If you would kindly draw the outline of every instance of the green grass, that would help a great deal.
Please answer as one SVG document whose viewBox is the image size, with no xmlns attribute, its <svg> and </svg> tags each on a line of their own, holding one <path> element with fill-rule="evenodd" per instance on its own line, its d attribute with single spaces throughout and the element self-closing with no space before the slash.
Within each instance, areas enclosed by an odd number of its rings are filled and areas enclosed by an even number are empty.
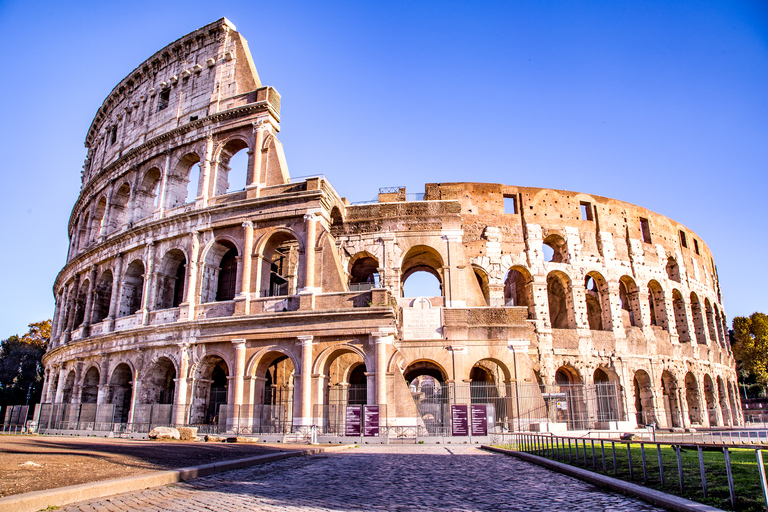
<svg viewBox="0 0 768 512">
<path fill-rule="evenodd" d="M 705 449 L 703 455 L 707 485 L 707 497 L 705 498 L 702 491 L 698 451 L 694 448 L 682 448 L 681 453 L 683 472 L 683 491 L 680 490 L 677 460 L 675 450 L 670 445 L 662 445 L 661 452 L 664 471 L 664 486 L 661 485 L 657 450 L 655 445 L 645 444 L 646 463 L 648 480 L 644 483 L 641 453 L 641 446 L 638 442 L 630 444 L 633 464 L 632 478 L 630 476 L 626 443 L 616 443 L 617 474 L 614 474 L 612 449 L 610 442 L 605 442 L 606 472 L 603 471 L 602 458 L 599 442 L 595 442 L 596 471 L 607 475 L 727 510 L 732 510 L 730 501 L 723 449 Z M 766 511 L 759 479 L 755 449 L 734 448 L 729 450 L 736 498 L 735 510 L 747 512 Z M 587 453 L 586 466 L 584 461 L 583 444 L 579 442 L 578 464 L 575 455 L 575 444 L 572 444 L 572 465 L 592 470 L 592 457 L 591 444 L 587 440 Z M 567 443 L 564 451 L 561 443 L 560 454 L 564 459 L 555 459 L 568 464 L 568 450 Z M 504 445 L 503 448 L 516 449 L 515 445 Z M 764 453 L 764 464 L 768 458 L 768 454 Z"/>
</svg>

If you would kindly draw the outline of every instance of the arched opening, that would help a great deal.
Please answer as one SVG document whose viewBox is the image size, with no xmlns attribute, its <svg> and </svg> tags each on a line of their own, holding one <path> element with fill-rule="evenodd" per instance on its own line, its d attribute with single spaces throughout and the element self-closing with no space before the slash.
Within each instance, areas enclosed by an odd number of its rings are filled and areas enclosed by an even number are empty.
<svg viewBox="0 0 768 512">
<path fill-rule="evenodd" d="M 673 374 L 669 370 L 664 370 L 662 374 L 662 385 L 663 399 L 667 422 L 667 427 L 677 428 L 682 426 L 682 415 L 679 400 L 679 393 L 677 381 Z"/>
<path fill-rule="evenodd" d="M 173 249 L 165 254 L 160 264 L 156 279 L 157 288 L 156 309 L 164 309 L 178 307 L 184 300 L 184 296 L 186 272 L 186 259 L 183 252 L 177 249 Z"/>
<path fill-rule="evenodd" d="M 543 253 L 544 262 L 565 263 L 568 259 L 567 244 L 562 236 L 556 234 L 552 234 L 544 238 L 542 247 Z"/>
<path fill-rule="evenodd" d="M 504 283 L 504 302 L 505 306 L 512 306 L 527 307 L 529 310 L 529 318 L 532 317 L 533 303 L 532 278 L 528 270 L 522 267 L 511 267 L 507 273 Z"/>
<path fill-rule="evenodd" d="M 639 370 L 635 372 L 633 382 L 635 403 L 636 419 L 638 426 L 643 426 L 653 424 L 657 422 L 656 416 L 652 382 L 648 373 L 643 370 Z"/>
<path fill-rule="evenodd" d="M 715 315 L 715 322 L 718 335 L 718 340 L 721 347 L 725 347 L 725 339 L 723 329 L 723 321 L 719 310 L 715 305 L 714 309 Z"/>
<path fill-rule="evenodd" d="M 668 279 L 680 283 L 680 272 L 679 267 L 676 261 L 673 257 L 669 257 L 667 261 L 666 267 L 666 271 Z"/>
<path fill-rule="evenodd" d="M 151 168 L 144 176 L 140 185 L 137 190 L 136 194 L 135 219 L 138 220 L 151 216 L 155 210 L 159 207 L 160 190 L 162 175 L 161 171 L 157 168 Z"/>
<path fill-rule="evenodd" d="M 604 423 L 621 420 L 619 404 L 619 398 L 618 379 L 616 375 L 609 370 L 601 368 L 597 368 L 593 374 L 593 381 L 595 389 L 597 420 L 600 423 Z"/>
<path fill-rule="evenodd" d="M 711 342 L 717 342 L 718 336 L 715 325 L 715 318 L 712 306 L 708 298 L 705 298 L 704 308 L 706 317 L 706 321 Z"/>
<path fill-rule="evenodd" d="M 298 240 L 289 232 L 280 231 L 270 236 L 262 251 L 261 288 L 260 296 L 264 297 L 287 296 L 298 293 L 300 262 L 300 248 Z"/>
<path fill-rule="evenodd" d="M 110 208 L 110 232 L 118 231 L 125 225 L 128 219 L 128 210 L 127 206 L 130 198 L 130 187 L 127 183 L 123 183 L 114 194 Z"/>
<path fill-rule="evenodd" d="M 330 230 L 332 236 L 336 237 L 344 233 L 343 222 L 343 218 L 340 209 L 335 206 L 331 210 L 330 215 L 331 219 L 331 223 Z"/>
<path fill-rule="evenodd" d="M 247 184 L 248 146 L 243 140 L 237 139 L 233 139 L 224 146 L 220 154 L 217 168 L 215 190 L 214 195 L 220 195 L 244 189 Z"/>
<path fill-rule="evenodd" d="M 189 153 L 181 158 L 173 171 L 169 173 L 167 178 L 166 193 L 166 202 L 168 210 L 181 206 L 186 203 L 194 202 L 199 195 L 199 165 L 200 159 L 198 155 L 194 153 Z"/>
<path fill-rule="evenodd" d="M 203 303 L 232 300 L 236 296 L 237 273 L 237 260 L 238 252 L 233 243 L 228 240 L 218 240 L 208 249 L 205 259 L 203 274 L 202 299 Z"/>
<path fill-rule="evenodd" d="M 692 317 L 694 325 L 694 330 L 697 343 L 702 344 L 707 344 L 703 314 L 700 302 L 697 295 L 692 292 L 690 296 Z"/>
<path fill-rule="evenodd" d="M 702 423 L 702 419 L 700 407 L 700 402 L 698 381 L 692 373 L 688 372 L 685 377 L 686 397 L 689 418 L 691 425 L 699 425 Z"/>
<path fill-rule="evenodd" d="M 482 269 L 478 267 L 474 267 L 474 274 L 484 299 L 485 305 L 490 306 L 490 293 L 489 280 L 488 276 Z"/>
<path fill-rule="evenodd" d="M 723 417 L 723 424 L 729 426 L 733 424 L 732 420 L 733 420 L 730 407 L 728 401 L 728 394 L 722 377 L 718 376 L 716 380 L 718 389 L 718 399 L 720 407 L 721 412 Z"/>
<path fill-rule="evenodd" d="M 739 416 L 739 411 L 737 408 L 736 396 L 737 396 L 735 383 L 731 382 L 726 386 L 728 386 L 729 398 L 729 402 L 731 413 L 731 417 L 732 425 L 737 425 L 740 423 Z"/>
<path fill-rule="evenodd" d="M 255 371 L 256 380 L 255 397 L 257 405 L 254 411 L 254 423 L 258 422 L 258 426 L 261 432 L 289 432 L 292 427 L 293 416 L 294 384 L 295 368 L 291 359 L 285 353 L 274 351 L 264 355 Z"/>
<path fill-rule="evenodd" d="M 715 396 L 714 384 L 711 377 L 706 373 L 703 380 L 704 386 L 704 393 L 707 410 L 707 415 L 709 422 L 709 426 L 712 427 L 719 426 L 717 404 Z"/>
<path fill-rule="evenodd" d="M 110 379 L 108 403 L 114 404 L 114 412 L 113 421 L 117 423 L 128 423 L 133 387 L 133 377 L 131 368 L 125 363 L 120 363 L 115 368 Z"/>
<path fill-rule="evenodd" d="M 86 213 L 80 225 L 78 236 L 79 245 L 78 248 L 78 252 L 82 251 L 88 247 L 90 243 L 89 238 L 89 220 L 90 218 L 89 213 Z"/>
<path fill-rule="evenodd" d="M 349 383 L 348 394 L 349 399 L 348 403 L 353 404 L 367 404 L 367 381 L 366 372 L 367 370 L 365 364 L 360 363 L 350 372 L 348 379 Z"/>
<path fill-rule="evenodd" d="M 380 287 L 379 272 L 379 263 L 377 259 L 367 253 L 362 253 L 353 257 L 350 270 L 349 283 L 349 287 L 350 291 L 362 291 L 374 288 Z"/>
<path fill-rule="evenodd" d="M 101 197 L 94 212 L 91 229 L 91 241 L 97 242 L 101 236 L 105 235 L 106 213 L 106 198 Z"/>
<path fill-rule="evenodd" d="M 555 383 L 561 398 L 563 399 L 557 409 L 557 422 L 566 423 L 569 430 L 579 430 L 589 428 L 589 421 L 581 377 L 576 369 L 570 366 L 562 366 L 555 372 Z"/>
<path fill-rule="evenodd" d="M 202 424 L 206 425 L 219 424 L 220 419 L 224 420 L 221 406 L 226 406 L 228 395 L 228 367 L 226 363 L 221 357 L 214 355 L 207 355 L 200 361 L 195 377 L 195 387 L 190 420 L 190 424 Z"/>
<path fill-rule="evenodd" d="M 571 293 L 571 282 L 569 277 L 561 272 L 551 272 L 547 277 L 547 293 L 549 314 L 551 327 L 555 329 L 567 329 L 575 326 L 575 322 L 573 312 L 573 301 Z"/>
<path fill-rule="evenodd" d="M 134 260 L 128 267 L 124 275 L 122 286 L 122 294 L 119 307 L 118 317 L 123 317 L 135 314 L 141 309 L 143 295 L 144 279 L 144 266 L 141 260 Z"/>
<path fill-rule="evenodd" d="M 109 314 L 110 302 L 111 304 L 113 276 L 111 270 L 107 269 L 101 275 L 97 281 L 94 292 L 92 311 L 91 323 L 98 323 L 103 321 Z"/>
<path fill-rule="evenodd" d="M 431 297 L 444 296 L 442 277 L 443 259 L 439 253 L 431 247 L 420 245 L 411 248 L 402 260 L 401 269 L 401 297 L 416 297 L 420 296 Z"/>
<path fill-rule="evenodd" d="M 469 372 L 470 386 L 470 400 L 472 404 L 486 405 L 486 414 L 492 422 L 488 425 L 489 429 L 496 427 L 503 429 L 513 429 L 514 412 L 513 408 L 514 404 L 511 400 L 512 392 L 509 371 L 502 363 L 491 359 L 484 359 L 475 363 Z M 464 401 L 465 397 L 457 391 L 457 399 Z"/>
<path fill-rule="evenodd" d="M 77 297 L 75 304 L 75 311 L 74 324 L 75 328 L 80 326 L 84 322 L 85 316 L 85 311 L 87 303 L 87 299 L 90 286 L 90 282 L 86 279 L 80 284 Z"/>
<path fill-rule="evenodd" d="M 590 330 L 609 330 L 611 323 L 610 315 L 609 290 L 608 285 L 604 277 L 599 273 L 594 271 L 587 274 L 585 278 L 585 297 L 587 309 L 587 318 Z"/>
<path fill-rule="evenodd" d="M 691 341 L 690 335 L 688 327 L 686 310 L 684 301 L 681 293 L 676 288 L 673 292 L 673 306 L 675 317 L 675 323 L 680 343 L 687 343 Z"/>
<path fill-rule="evenodd" d="M 625 275 L 620 278 L 619 285 L 619 291 L 622 313 L 622 325 L 625 327 L 640 327 L 642 318 L 638 296 L 638 289 L 634 280 L 630 277 Z"/>
<path fill-rule="evenodd" d="M 98 391 L 100 376 L 99 369 L 93 365 L 86 373 L 83 379 L 80 401 L 83 404 L 93 404 L 97 403 Z"/>
<path fill-rule="evenodd" d="M 63 386 L 62 391 L 62 403 L 70 403 L 72 400 L 72 395 L 74 387 L 75 381 L 75 373 L 72 369 L 68 374 Z"/>
<path fill-rule="evenodd" d="M 651 319 L 651 325 L 662 327 L 663 329 L 668 331 L 668 323 L 667 319 L 664 294 L 663 290 L 658 282 L 652 279 L 648 284 L 649 294 L 649 307 Z"/>
<path fill-rule="evenodd" d="M 171 405 L 174 401 L 176 372 L 173 362 L 167 357 L 160 357 L 152 365 L 146 375 L 142 380 L 140 403 L 145 404 Z"/>
<path fill-rule="evenodd" d="M 342 348 L 335 351 L 327 358 L 323 372 L 326 376 L 325 403 L 329 405 L 329 422 L 339 422 L 343 420 L 343 405 L 366 404 L 368 396 L 368 380 L 365 374 L 367 370 L 363 359 L 357 352 Z M 332 410 L 335 406 L 339 410 Z"/>
<path fill-rule="evenodd" d="M 442 368 L 434 362 L 426 360 L 412 362 L 405 370 L 404 377 L 408 385 L 419 415 L 427 431 L 435 434 L 441 432 L 450 425 L 450 398 L 448 388 L 446 384 L 447 376 Z"/>
</svg>

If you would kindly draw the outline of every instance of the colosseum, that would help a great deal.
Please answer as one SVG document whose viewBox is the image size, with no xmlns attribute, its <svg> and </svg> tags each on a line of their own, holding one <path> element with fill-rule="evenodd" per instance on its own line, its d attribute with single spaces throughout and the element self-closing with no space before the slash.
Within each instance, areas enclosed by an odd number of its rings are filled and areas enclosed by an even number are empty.
<svg viewBox="0 0 768 512">
<path fill-rule="evenodd" d="M 262 85 L 244 38 L 223 18 L 171 43 L 134 69 L 104 100 L 87 132 L 81 191 L 69 218 L 69 253 L 53 287 L 56 306 L 50 348 L 44 357 L 45 383 L 38 414 L 40 430 L 145 432 L 154 425 L 192 425 L 206 431 L 255 433 L 266 439 L 285 438 L 315 426 L 321 436 L 367 435 L 371 437 L 464 435 L 454 427 L 468 408 L 480 418 L 476 435 L 514 430 L 565 431 L 592 429 L 627 430 L 650 424 L 672 429 L 742 425 L 734 363 L 716 268 L 708 246 L 691 229 L 642 207 L 585 193 L 487 183 L 427 183 L 420 194 L 407 194 L 404 187 L 381 187 L 377 200 L 354 204 L 339 195 L 324 175 L 291 179 L 279 134 L 281 97 L 273 87 Z M 416 274 L 434 281 L 434 293 L 408 297 L 403 285 Z"/>
</svg>

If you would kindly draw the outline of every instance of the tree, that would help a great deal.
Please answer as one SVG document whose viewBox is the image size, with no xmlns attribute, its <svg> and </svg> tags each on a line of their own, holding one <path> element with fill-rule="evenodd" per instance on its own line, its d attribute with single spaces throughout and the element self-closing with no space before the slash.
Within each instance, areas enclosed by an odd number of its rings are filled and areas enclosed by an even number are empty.
<svg viewBox="0 0 768 512">
<path fill-rule="evenodd" d="M 47 320 L 29 324 L 29 331 L 20 337 L 15 335 L 0 341 L 0 405 L 22 405 L 26 403 L 28 390 L 32 389 L 31 403 L 38 402 L 42 391 L 43 371 L 41 360 L 46 350 L 51 333 L 51 320 Z"/>
<path fill-rule="evenodd" d="M 757 312 L 748 317 L 735 317 L 733 321 L 733 339 L 737 342 L 732 346 L 734 356 L 743 369 L 750 373 L 762 386 L 768 385 L 768 315 Z"/>
</svg>

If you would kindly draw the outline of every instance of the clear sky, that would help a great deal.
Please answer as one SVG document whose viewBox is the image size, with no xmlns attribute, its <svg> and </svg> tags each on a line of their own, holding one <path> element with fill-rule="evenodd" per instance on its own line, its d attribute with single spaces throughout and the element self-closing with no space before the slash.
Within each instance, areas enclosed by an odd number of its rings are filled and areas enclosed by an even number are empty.
<svg viewBox="0 0 768 512">
<path fill-rule="evenodd" d="M 4 50 L 0 71 L 2 175 L 0 281 L 0 338 L 25 331 L 28 323 L 53 315 L 51 286 L 67 255 L 67 221 L 79 191 L 86 131 L 103 100 L 120 80 L 156 51 L 189 32 L 226 15 L 247 39 L 262 81 L 282 93 L 282 140 L 292 176 L 324 173 L 340 193 L 354 202 L 373 198 L 381 186 L 407 185 L 408 192 L 423 192 L 424 182 L 480 181 L 581 191 L 635 203 L 674 219 L 696 232 L 711 248 L 719 271 L 728 318 L 768 310 L 768 272 L 762 267 L 768 255 L 768 3 L 691 1 L 395 1 L 303 2 L 283 1 L 39 2 L 0 0 L 0 45 Z"/>
</svg>

